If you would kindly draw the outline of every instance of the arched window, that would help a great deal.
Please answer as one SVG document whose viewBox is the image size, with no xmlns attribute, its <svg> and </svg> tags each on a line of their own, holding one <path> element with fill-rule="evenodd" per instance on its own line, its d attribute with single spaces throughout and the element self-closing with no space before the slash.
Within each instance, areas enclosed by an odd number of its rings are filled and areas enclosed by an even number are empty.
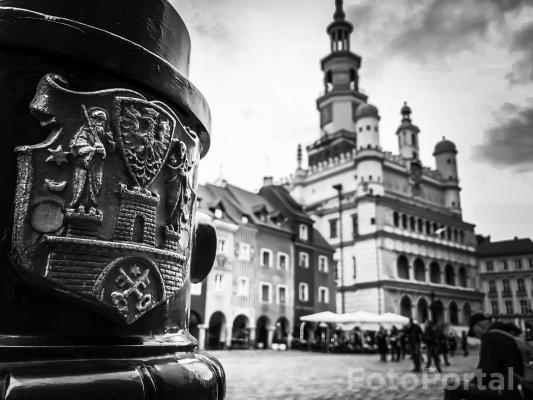
<svg viewBox="0 0 533 400">
<path fill-rule="evenodd" d="M 328 93 L 333 89 L 333 84 L 332 71 L 330 70 L 328 70 L 325 75 L 325 92 Z"/>
<path fill-rule="evenodd" d="M 428 221 L 427 220 L 425 224 L 426 230 L 426 234 L 429 235 L 432 233 L 431 230 L 431 223 Z"/>
<path fill-rule="evenodd" d="M 411 318 L 412 316 L 412 304 L 411 299 L 407 296 L 403 296 L 400 302 L 400 314 L 405 317 Z"/>
<path fill-rule="evenodd" d="M 412 215 L 409 220 L 410 229 L 414 231 L 416 228 L 415 218 Z"/>
<path fill-rule="evenodd" d="M 449 306 L 449 320 L 452 325 L 458 325 L 459 323 L 459 319 L 458 308 L 457 304 L 453 301 L 452 301 Z"/>
<path fill-rule="evenodd" d="M 449 264 L 447 264 L 445 268 L 445 282 L 446 284 L 451 286 L 455 286 L 455 272 L 453 267 Z"/>
<path fill-rule="evenodd" d="M 427 301 L 423 298 L 420 298 L 417 304 L 417 319 L 419 323 L 424 323 L 428 320 L 429 314 L 428 305 Z"/>
<path fill-rule="evenodd" d="M 405 279 L 410 279 L 409 269 L 409 265 L 407 257 L 403 255 L 400 255 L 397 260 L 397 274 L 398 278 Z"/>
<path fill-rule="evenodd" d="M 399 213 L 395 211 L 393 214 L 393 222 L 395 227 L 399 227 L 400 219 Z"/>
<path fill-rule="evenodd" d="M 466 269 L 463 265 L 459 269 L 458 273 L 459 281 L 459 285 L 462 287 L 468 287 L 468 281 Z"/>
<path fill-rule="evenodd" d="M 424 227 L 423 221 L 420 217 L 418 220 L 418 231 L 421 233 L 423 233 Z"/>
<path fill-rule="evenodd" d="M 470 322 L 471 311 L 471 307 L 469 303 L 465 303 L 463 306 L 463 325 L 467 326 Z"/>
<path fill-rule="evenodd" d="M 441 283 L 441 272 L 439 264 L 436 262 L 432 262 L 430 265 L 430 281 L 433 283 Z"/>
<path fill-rule="evenodd" d="M 408 225 L 407 220 L 407 216 L 404 214 L 402 214 L 402 227 L 403 229 L 407 229 Z"/>
<path fill-rule="evenodd" d="M 143 216 L 139 215 L 137 215 L 134 222 L 133 230 L 132 241 L 137 243 L 141 243 L 143 242 L 144 234 L 144 224 L 145 222 Z"/>
<path fill-rule="evenodd" d="M 356 90 L 357 88 L 357 77 L 355 69 L 350 69 L 350 89 L 352 90 Z"/>
<path fill-rule="evenodd" d="M 414 262 L 414 272 L 415 280 L 420 281 L 424 281 L 426 280 L 425 271 L 425 267 L 424 263 L 421 259 L 417 258 Z"/>
<path fill-rule="evenodd" d="M 444 306 L 442 302 L 443 301 L 437 300 L 430 305 L 432 317 L 432 320 L 438 323 L 442 323 L 445 322 L 444 317 Z"/>
</svg>

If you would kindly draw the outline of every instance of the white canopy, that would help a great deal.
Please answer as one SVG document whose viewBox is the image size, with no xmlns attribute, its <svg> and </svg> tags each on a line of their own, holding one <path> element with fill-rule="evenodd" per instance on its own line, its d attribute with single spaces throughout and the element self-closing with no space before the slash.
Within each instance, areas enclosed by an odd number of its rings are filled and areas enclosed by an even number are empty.
<svg viewBox="0 0 533 400">
<path fill-rule="evenodd" d="M 302 321 L 309 322 L 315 322 L 336 323 L 340 321 L 338 321 L 339 315 L 329 311 L 324 311 L 326 312 L 322 312 L 308 315 L 300 317 L 301 322 Z"/>
<path fill-rule="evenodd" d="M 351 330 L 357 326 L 364 330 L 377 330 L 379 326 L 378 319 L 379 316 L 375 314 L 365 311 L 361 310 L 353 313 L 340 314 L 338 320 L 340 327 L 344 330 Z"/>
<path fill-rule="evenodd" d="M 386 328 L 391 328 L 393 325 L 399 328 L 405 325 L 409 322 L 409 318 L 398 314 L 390 313 L 385 313 L 378 316 L 378 322 L 384 326 Z"/>
<path fill-rule="evenodd" d="M 361 310 L 353 313 L 341 314 L 338 320 L 343 330 L 350 330 L 357 326 L 364 330 L 378 330 L 381 325 L 388 330 L 393 326 L 399 328 L 408 323 L 409 319 L 401 315 L 392 313 L 386 313 L 379 315 L 364 311 Z"/>
<path fill-rule="evenodd" d="M 338 314 L 328 311 L 313 314 L 300 317 L 300 321 L 313 322 L 334 323 L 339 325 L 344 330 L 350 330 L 355 327 L 359 327 L 364 330 L 378 330 L 380 325 L 389 330 L 394 324 L 398 329 L 409 322 L 410 319 L 401 315 L 392 313 L 386 313 L 379 315 L 362 310 L 352 313 Z"/>
<path fill-rule="evenodd" d="M 361 310 L 353 313 L 348 313 L 338 315 L 338 322 L 343 323 L 353 323 L 357 324 L 374 323 L 379 322 L 379 316 L 376 314 Z"/>
</svg>

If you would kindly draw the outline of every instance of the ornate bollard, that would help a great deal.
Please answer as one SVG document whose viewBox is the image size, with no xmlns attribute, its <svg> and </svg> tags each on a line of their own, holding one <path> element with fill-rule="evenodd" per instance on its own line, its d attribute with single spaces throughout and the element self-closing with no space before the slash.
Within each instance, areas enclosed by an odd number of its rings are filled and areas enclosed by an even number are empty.
<svg viewBox="0 0 533 400">
<path fill-rule="evenodd" d="M 224 399 L 225 379 L 221 366 L 214 358 L 197 352 L 197 342 L 188 332 L 189 295 L 190 281 L 202 281 L 211 268 L 217 241 L 212 226 L 196 221 L 197 162 L 209 149 L 210 114 L 206 101 L 187 79 L 191 40 L 182 19 L 166 0 L 0 0 L 0 127 L 2 182 L 0 293 L 0 399 Z"/>
</svg>

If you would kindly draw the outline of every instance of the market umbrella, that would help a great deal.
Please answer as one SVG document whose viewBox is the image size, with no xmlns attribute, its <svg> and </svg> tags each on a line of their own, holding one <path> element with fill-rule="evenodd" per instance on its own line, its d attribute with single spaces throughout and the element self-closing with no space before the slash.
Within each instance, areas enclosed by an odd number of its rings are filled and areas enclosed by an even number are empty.
<svg viewBox="0 0 533 400">
<path fill-rule="evenodd" d="M 407 324 L 409 322 L 409 318 L 402 315 L 397 314 L 393 313 L 385 313 L 378 316 L 378 323 L 382 324 L 385 328 L 389 328 L 393 326 L 400 327 Z"/>
<path fill-rule="evenodd" d="M 362 310 L 352 313 L 339 314 L 338 321 L 340 325 L 343 330 L 350 330 L 357 326 L 365 330 L 376 330 L 379 326 L 378 315 Z"/>
<path fill-rule="evenodd" d="M 317 313 L 304 316 L 300 317 L 301 322 L 302 321 L 309 322 L 316 322 L 335 323 L 339 322 L 338 319 L 339 315 L 334 313 L 330 311 L 325 311 L 323 312 Z"/>
</svg>

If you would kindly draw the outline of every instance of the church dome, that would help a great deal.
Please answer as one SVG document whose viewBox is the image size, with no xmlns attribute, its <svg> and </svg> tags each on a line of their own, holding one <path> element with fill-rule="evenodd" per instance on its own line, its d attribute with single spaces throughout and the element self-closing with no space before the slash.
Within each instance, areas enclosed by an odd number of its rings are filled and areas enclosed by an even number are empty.
<svg viewBox="0 0 533 400">
<path fill-rule="evenodd" d="M 440 154 L 443 153 L 457 153 L 457 149 L 455 144 L 451 141 L 444 138 L 441 141 L 436 144 L 434 151 L 434 155 Z"/>
<path fill-rule="evenodd" d="M 361 104 L 357 109 L 356 114 L 356 118 L 357 120 L 361 118 L 368 117 L 379 118 L 378 108 L 373 105 L 366 103 L 365 104 Z"/>
</svg>

